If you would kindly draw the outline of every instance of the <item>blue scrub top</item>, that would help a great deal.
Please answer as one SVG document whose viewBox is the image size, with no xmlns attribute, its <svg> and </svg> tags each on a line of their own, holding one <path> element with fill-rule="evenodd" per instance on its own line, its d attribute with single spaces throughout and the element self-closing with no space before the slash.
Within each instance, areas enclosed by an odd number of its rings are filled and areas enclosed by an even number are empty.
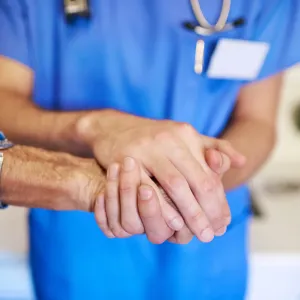
<svg viewBox="0 0 300 300">
<path fill-rule="evenodd" d="M 205 74 L 197 75 L 193 72 L 195 47 L 198 36 L 182 27 L 182 22 L 195 20 L 188 0 L 91 0 L 92 20 L 77 20 L 72 26 L 65 23 L 61 0 L 1 0 L 0 5 L 0 54 L 16 60 L 31 67 L 35 73 L 34 102 L 46 109 L 71 110 L 114 108 L 134 114 L 158 119 L 169 118 L 190 123 L 201 133 L 212 136 L 219 136 L 227 124 L 236 101 L 239 90 L 245 82 L 234 80 L 223 80 L 209 79 Z M 249 212 L 249 196 L 246 187 L 241 187 L 227 194 L 233 217 L 233 223 L 225 236 L 205 245 L 194 239 L 189 245 L 181 246 L 167 243 L 158 246 L 150 244 L 144 235 L 125 239 L 107 240 L 97 227 L 92 214 L 75 212 L 57 212 L 35 209 L 30 212 L 30 256 L 37 297 L 42 300 L 123 299 L 137 300 L 156 299 L 180 300 L 191 299 L 218 299 L 227 300 L 244 299 L 247 275 L 247 227 Z M 206 67 L 218 41 L 222 37 L 270 42 L 271 48 L 258 79 L 272 75 L 298 62 L 300 58 L 300 1 L 284 0 L 280 1 L 268 0 L 233 0 L 229 20 L 245 17 L 246 25 L 228 32 L 204 38 L 207 46 L 205 56 Z M 200 0 L 206 17 L 212 24 L 219 17 L 222 1 Z"/>
</svg>

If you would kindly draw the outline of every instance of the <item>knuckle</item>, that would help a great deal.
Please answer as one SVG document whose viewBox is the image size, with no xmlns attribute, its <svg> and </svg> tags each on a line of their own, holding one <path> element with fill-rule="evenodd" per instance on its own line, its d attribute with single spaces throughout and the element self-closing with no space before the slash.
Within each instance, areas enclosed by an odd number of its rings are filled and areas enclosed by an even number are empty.
<svg viewBox="0 0 300 300">
<path fill-rule="evenodd" d="M 169 130 L 163 129 L 165 130 L 160 130 L 159 132 L 155 133 L 154 137 L 154 141 L 160 144 L 163 143 L 169 142 L 169 141 L 173 139 L 173 134 Z"/>
<path fill-rule="evenodd" d="M 164 183 L 164 187 L 167 193 L 172 195 L 179 192 L 188 185 L 187 184 L 187 183 L 183 177 L 179 175 L 171 175 L 162 183 Z"/>
<path fill-rule="evenodd" d="M 220 144 L 223 148 L 231 148 L 232 146 L 232 145 L 229 141 L 225 140 L 219 140 Z"/>
<path fill-rule="evenodd" d="M 150 137 L 145 136 L 143 137 L 141 137 L 135 141 L 134 145 L 132 145 L 132 148 L 136 149 L 143 148 L 147 148 L 151 142 L 152 141 L 148 138 Z"/>
<path fill-rule="evenodd" d="M 177 158 L 178 160 L 182 160 L 183 161 L 187 160 L 187 153 L 186 149 L 182 148 L 182 146 L 176 145 L 172 148 L 172 150 L 173 156 Z"/>
<path fill-rule="evenodd" d="M 206 178 L 202 180 L 202 181 L 199 185 L 200 193 L 204 194 L 212 192 L 219 188 L 221 185 L 221 181 L 214 176 L 207 176 Z"/>
<path fill-rule="evenodd" d="M 125 146 L 120 153 L 119 157 L 118 157 L 121 162 L 125 157 L 129 156 L 133 158 L 135 158 L 135 154 L 137 154 L 141 151 L 139 150 L 142 149 L 149 147 L 150 142 L 151 142 L 149 138 L 146 136 L 144 137 L 140 137 L 136 139 L 135 139 Z"/>
<path fill-rule="evenodd" d="M 111 202 L 117 199 L 118 199 L 118 195 L 113 191 L 111 191 L 107 190 L 106 199 L 107 202 Z"/>
<path fill-rule="evenodd" d="M 177 130 L 179 133 L 180 134 L 187 135 L 191 135 L 195 133 L 195 131 L 194 127 L 190 124 L 185 122 L 182 122 L 177 124 Z"/>
<path fill-rule="evenodd" d="M 191 216 L 191 221 L 195 223 L 196 222 L 198 222 L 204 218 L 204 213 L 200 210 L 196 210 L 198 211 L 193 212 Z"/>
<path fill-rule="evenodd" d="M 136 222 L 126 219 L 122 219 L 121 224 L 124 230 L 130 234 L 134 234 L 132 235 L 138 234 L 142 234 L 144 231 L 144 229 L 140 223 L 141 222 Z"/>
<path fill-rule="evenodd" d="M 132 194 L 134 192 L 134 188 L 131 184 L 131 183 L 126 180 L 120 182 L 120 187 L 119 185 L 120 193 L 121 193 L 125 195 Z"/>
</svg>

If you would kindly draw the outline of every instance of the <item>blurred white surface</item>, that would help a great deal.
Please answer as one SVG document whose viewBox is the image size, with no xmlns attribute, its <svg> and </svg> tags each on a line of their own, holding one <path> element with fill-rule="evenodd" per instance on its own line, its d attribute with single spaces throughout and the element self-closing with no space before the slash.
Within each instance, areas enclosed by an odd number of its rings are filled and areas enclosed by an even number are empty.
<svg viewBox="0 0 300 300">
<path fill-rule="evenodd" d="M 254 194 L 255 200 L 262 211 L 263 215 L 262 219 L 255 219 L 252 224 L 251 231 L 251 251 L 257 253 L 299 253 L 300 256 L 300 190 L 288 191 L 288 190 L 280 192 L 279 187 L 276 193 L 266 191 L 265 185 L 274 184 L 274 189 L 280 185 L 291 182 L 300 185 L 300 166 L 297 168 L 284 164 L 279 170 L 275 170 L 265 177 L 260 177 L 255 180 L 253 185 L 255 193 Z M 300 276 L 299 278 L 299 286 L 300 284 Z"/>
<path fill-rule="evenodd" d="M 19 253 L 25 253 L 27 249 L 27 210 L 22 208 L 9 207 L 8 209 L 0 211 L 0 251 Z"/>
<path fill-rule="evenodd" d="M 300 254 L 258 254 L 251 255 L 250 266 L 250 280 L 248 289 L 249 293 L 247 300 L 300 300 Z M 26 259 L 22 256 L 14 256 L 6 254 L 0 254 L 0 300 L 33 300 L 33 293 Z"/>
<path fill-rule="evenodd" d="M 0 300 L 33 300 L 33 295 L 29 273 L 28 268 L 27 261 L 24 255 L 14 255 L 7 253 L 0 253 Z"/>
<path fill-rule="evenodd" d="M 292 118 L 293 114 L 294 107 L 300 104 L 300 89 L 299 85 L 300 81 L 300 65 L 297 66 L 292 68 L 286 73 L 285 80 L 283 87 L 282 97 L 279 109 L 278 120 L 278 140 L 277 145 L 271 159 L 269 163 L 265 168 L 267 170 L 269 165 L 273 169 L 278 164 L 279 166 L 285 163 L 293 163 L 300 164 L 300 132 L 297 131 Z"/>
<path fill-rule="evenodd" d="M 251 259 L 250 270 L 249 294 L 247 300 L 300 300 L 300 254 L 254 254 Z"/>
</svg>

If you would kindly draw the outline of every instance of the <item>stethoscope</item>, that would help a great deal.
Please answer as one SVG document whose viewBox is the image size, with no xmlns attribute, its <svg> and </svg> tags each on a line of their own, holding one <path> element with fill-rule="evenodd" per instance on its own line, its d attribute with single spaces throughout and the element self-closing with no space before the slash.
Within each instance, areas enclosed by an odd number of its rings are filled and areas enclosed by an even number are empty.
<svg viewBox="0 0 300 300">
<path fill-rule="evenodd" d="M 231 7 L 231 0 L 223 0 L 221 12 L 218 20 L 215 25 L 211 25 L 205 17 L 201 9 L 199 0 L 190 0 L 191 7 L 195 16 L 197 21 L 196 23 L 190 22 L 184 22 L 184 26 L 185 28 L 194 32 L 199 35 L 204 36 L 209 36 L 218 33 L 228 31 L 240 26 L 244 25 L 245 21 L 243 18 L 238 18 L 232 22 L 228 23 L 228 19 Z M 70 21 L 78 17 L 85 18 L 90 18 L 91 14 L 89 0 L 64 0 L 64 9 L 65 15 L 67 20 Z"/>
<path fill-rule="evenodd" d="M 184 27 L 189 30 L 193 31 L 197 34 L 203 36 L 209 36 L 218 33 L 222 32 L 229 31 L 237 27 L 243 26 L 245 22 L 244 18 L 238 18 L 232 22 L 228 23 L 228 19 L 231 7 L 231 0 L 223 0 L 221 12 L 218 20 L 215 25 L 211 25 L 205 17 L 201 9 L 199 0 L 190 0 L 190 2 L 192 9 L 198 23 L 188 22 L 184 22 Z"/>
</svg>

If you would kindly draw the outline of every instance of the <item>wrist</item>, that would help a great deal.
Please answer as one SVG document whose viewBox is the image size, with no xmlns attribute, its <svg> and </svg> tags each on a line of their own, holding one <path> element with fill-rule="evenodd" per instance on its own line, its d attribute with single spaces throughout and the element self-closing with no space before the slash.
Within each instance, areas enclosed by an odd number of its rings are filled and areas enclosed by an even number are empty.
<svg viewBox="0 0 300 300">
<path fill-rule="evenodd" d="M 68 154 L 51 152 L 33 148 L 21 146 L 15 146 L 14 148 L 6 150 L 4 154 L 4 160 L 1 177 L 1 198 L 7 204 L 32 208 L 42 208 L 54 210 L 89 210 L 93 202 L 92 192 L 87 189 L 90 185 L 89 180 L 92 176 L 84 176 L 84 174 L 90 174 L 91 170 L 84 170 L 87 166 L 86 159 L 80 159 Z M 93 168 L 93 176 L 95 172 Z"/>
<path fill-rule="evenodd" d="M 78 159 L 77 164 L 73 166 L 72 175 L 68 185 L 68 192 L 70 199 L 74 199 L 72 201 L 76 206 L 76 210 L 84 211 L 93 213 L 96 201 L 99 195 L 103 194 L 105 190 L 106 178 L 105 173 L 97 163 L 94 159 Z"/>
<path fill-rule="evenodd" d="M 116 142 L 124 132 L 137 126 L 137 120 L 143 120 L 142 118 L 112 109 L 105 109 L 107 110 L 94 111 L 87 113 L 79 118 L 78 119 L 75 125 L 75 137 L 85 143 L 89 150 L 91 156 L 96 158 L 98 162 L 103 168 L 107 168 L 108 164 L 111 163 L 112 155 L 116 146 Z"/>
<path fill-rule="evenodd" d="M 76 125 L 79 119 L 88 114 L 88 112 L 50 112 L 46 112 L 44 117 L 45 123 L 52 125 L 48 139 L 53 146 L 51 150 L 67 152 L 79 156 L 86 157 L 91 156 L 90 154 L 91 152 L 89 146 L 78 136 L 77 129 Z"/>
<path fill-rule="evenodd" d="M 73 130 L 73 134 L 74 138 L 78 141 L 84 142 L 90 149 L 93 148 L 94 141 L 98 137 L 100 138 L 104 136 L 108 133 L 108 129 L 109 125 L 114 119 L 118 117 L 118 114 L 122 114 L 120 112 L 109 109 L 105 109 L 107 110 L 91 111 L 86 113 L 77 118 L 74 123 Z"/>
</svg>

